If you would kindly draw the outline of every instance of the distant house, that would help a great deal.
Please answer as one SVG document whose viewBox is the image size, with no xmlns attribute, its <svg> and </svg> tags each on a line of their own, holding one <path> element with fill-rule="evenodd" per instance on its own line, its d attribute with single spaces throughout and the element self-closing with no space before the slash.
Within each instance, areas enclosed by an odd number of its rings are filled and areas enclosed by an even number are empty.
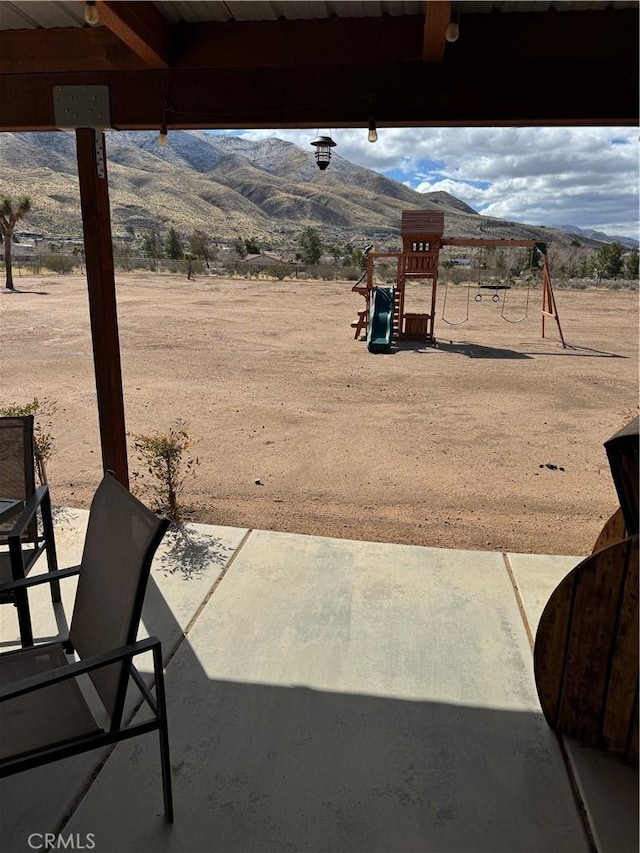
<svg viewBox="0 0 640 853">
<path fill-rule="evenodd" d="M 32 262 L 36 260 L 37 256 L 37 241 L 31 240 L 23 240 L 21 235 L 20 242 L 14 240 L 12 248 L 12 255 L 14 260 L 19 263 L 20 261 L 27 262 Z"/>
</svg>

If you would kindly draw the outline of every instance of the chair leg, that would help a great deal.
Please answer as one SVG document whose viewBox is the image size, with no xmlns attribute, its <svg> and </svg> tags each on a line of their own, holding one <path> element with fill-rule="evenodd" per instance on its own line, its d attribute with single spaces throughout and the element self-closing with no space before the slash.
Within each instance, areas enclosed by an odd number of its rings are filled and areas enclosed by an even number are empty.
<svg viewBox="0 0 640 853">
<path fill-rule="evenodd" d="M 20 636 L 22 647 L 33 646 L 33 638 L 32 625 L 30 615 L 28 595 L 26 589 L 20 589 L 13 593 L 18 619 Z M 14 580 L 18 580 L 25 577 L 25 573 L 23 555 L 19 541 L 17 542 L 10 538 L 9 543 L 10 558 L 12 573 Z"/>
<path fill-rule="evenodd" d="M 22 648 L 33 646 L 33 634 L 27 593 L 23 590 L 15 591 L 15 604 L 17 612 L 21 642 Z"/>
<path fill-rule="evenodd" d="M 159 730 L 161 759 L 163 790 L 164 808 L 166 820 L 170 823 L 174 822 L 171 771 L 169 749 L 168 733 L 165 720 L 165 725 Z"/>
<path fill-rule="evenodd" d="M 43 530 L 45 538 L 45 545 L 49 572 L 53 572 L 58 570 L 58 566 L 52 515 L 50 494 L 48 490 L 42 502 L 41 506 Z M 53 604 L 61 602 L 61 595 L 59 581 L 54 581 L 49 585 Z"/>
<path fill-rule="evenodd" d="M 162 776 L 164 805 L 165 817 L 170 824 L 174 821 L 171 770 L 166 703 L 164 684 L 161 646 L 153 648 L 155 679 L 155 688 L 157 708 L 157 714 L 160 725 L 159 730 L 160 753 Z"/>
</svg>

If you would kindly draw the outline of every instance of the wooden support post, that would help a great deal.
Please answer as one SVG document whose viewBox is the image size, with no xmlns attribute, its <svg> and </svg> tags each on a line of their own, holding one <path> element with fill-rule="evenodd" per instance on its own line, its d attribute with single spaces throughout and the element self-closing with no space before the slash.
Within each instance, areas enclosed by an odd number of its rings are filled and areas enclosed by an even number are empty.
<svg viewBox="0 0 640 853">
<path fill-rule="evenodd" d="M 103 467 L 114 472 L 119 482 L 128 488 L 129 484 L 120 352 L 118 330 L 105 145 L 104 134 L 91 128 L 78 128 L 76 132 L 76 141 L 90 315 Z"/>
<path fill-rule="evenodd" d="M 373 286 L 374 262 L 374 255 L 368 253 L 366 259 L 366 286 L 370 294 L 372 290 Z"/>
<path fill-rule="evenodd" d="M 427 341 L 431 343 L 435 343 L 434 328 L 435 321 L 436 301 L 438 277 L 438 261 L 439 251 L 436 257 L 435 272 L 433 277 L 432 284 L 431 306 L 428 326 Z"/>
<path fill-rule="evenodd" d="M 551 281 L 547 257 L 545 253 L 543 256 L 543 280 L 542 284 L 543 296 L 543 301 L 541 314 L 542 324 L 542 338 L 545 339 L 545 318 L 555 319 L 563 348 L 566 348 L 556 304 Z"/>
</svg>

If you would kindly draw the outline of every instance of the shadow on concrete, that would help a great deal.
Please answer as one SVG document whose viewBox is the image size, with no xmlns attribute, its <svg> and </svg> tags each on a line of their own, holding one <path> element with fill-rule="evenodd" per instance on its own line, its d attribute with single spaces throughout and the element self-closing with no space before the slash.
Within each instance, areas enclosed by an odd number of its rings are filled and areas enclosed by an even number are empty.
<svg viewBox="0 0 640 853">
<path fill-rule="evenodd" d="M 96 851 L 243 853 L 250 851 L 323 851 L 411 853 L 430 850 L 440 853 L 538 853 L 542 850 L 585 851 L 590 850 L 554 738 L 540 714 L 318 690 L 305 687 L 246 683 L 208 678 L 198 657 L 186 641 L 169 667 L 167 681 L 176 818 L 173 827 L 163 823 L 157 743 L 154 737 L 119 747 L 98 776 L 65 832 L 95 835 Z M 114 821 L 114 814 L 126 815 L 129 809 L 133 819 Z"/>
<path fill-rule="evenodd" d="M 157 564 L 160 569 L 168 574 L 179 574 L 188 579 L 199 576 L 212 564 L 222 567 L 226 564 L 232 552 L 221 540 L 188 527 L 182 525 L 171 527 L 165 535 L 162 551 L 158 554 Z"/>
<path fill-rule="evenodd" d="M 514 709 L 476 706 L 438 699 L 424 700 L 401 695 L 383 696 L 284 683 L 256 683 L 258 672 L 267 680 L 282 668 L 263 659 L 259 631 L 252 642 L 255 664 L 241 652 L 229 656 L 225 628 L 204 609 L 189 636 L 185 637 L 164 597 L 151 577 L 145 606 L 145 628 L 163 638 L 176 821 L 171 827 L 164 822 L 157 736 L 149 735 L 118 745 L 101 768 L 99 754 L 90 754 L 82 764 L 77 757 L 3 780 L 3 849 L 27 850 L 27 834 L 46 831 L 91 842 L 96 853 L 250 853 L 287 853 L 331 851 L 350 853 L 515 853 L 538 853 L 543 850 L 588 853 L 591 849 L 556 740 L 539 711 L 518 710 L 518 687 L 514 684 Z M 637 800 L 623 805 L 634 829 L 616 853 L 637 850 Z M 458 675 L 473 693 L 473 670 Z M 479 704 L 483 698 L 482 684 L 477 685 Z"/>
<path fill-rule="evenodd" d="M 77 523 L 77 517 L 75 511 L 67 507 L 56 506 L 52 506 L 52 520 L 57 534 L 59 526 L 61 528 L 66 526 L 69 530 L 74 529 Z"/>
</svg>

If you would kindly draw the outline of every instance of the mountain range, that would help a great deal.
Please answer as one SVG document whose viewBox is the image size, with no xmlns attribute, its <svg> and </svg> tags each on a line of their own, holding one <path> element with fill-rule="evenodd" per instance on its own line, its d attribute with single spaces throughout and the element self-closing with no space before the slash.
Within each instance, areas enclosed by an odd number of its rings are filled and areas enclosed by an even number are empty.
<svg viewBox="0 0 640 853">
<path fill-rule="evenodd" d="M 565 247 L 575 241 L 577 229 L 532 226 L 485 216 L 446 192 L 419 193 L 400 183 L 352 163 L 334 153 L 328 170 L 320 172 L 311 153 L 292 143 L 275 138 L 253 141 L 230 135 L 214 135 L 199 131 L 170 131 L 167 146 L 159 146 L 156 132 L 107 132 L 107 162 L 113 234 L 165 232 L 172 226 L 185 235 L 199 228 L 215 240 L 232 240 L 238 236 L 255 238 L 274 247 L 287 245 L 308 225 L 318 230 L 324 242 L 398 240 L 402 210 L 413 209 L 442 210 L 445 214 L 445 236 L 534 239 Z M 74 133 L 56 132 L 0 134 L 0 195 L 29 195 L 33 205 L 22 229 L 41 233 L 46 237 L 76 237 L 82 233 Z M 598 249 L 608 239 L 580 233 L 581 244 Z"/>
<path fill-rule="evenodd" d="M 587 238 L 603 242 L 617 242 L 624 246 L 628 246 L 636 248 L 640 246 L 640 242 L 633 238 L 626 236 L 614 235 L 610 235 L 598 230 L 592 229 L 583 229 L 576 226 L 559 224 L 551 226 L 552 227 L 566 232 L 572 234 L 581 239 Z"/>
</svg>

